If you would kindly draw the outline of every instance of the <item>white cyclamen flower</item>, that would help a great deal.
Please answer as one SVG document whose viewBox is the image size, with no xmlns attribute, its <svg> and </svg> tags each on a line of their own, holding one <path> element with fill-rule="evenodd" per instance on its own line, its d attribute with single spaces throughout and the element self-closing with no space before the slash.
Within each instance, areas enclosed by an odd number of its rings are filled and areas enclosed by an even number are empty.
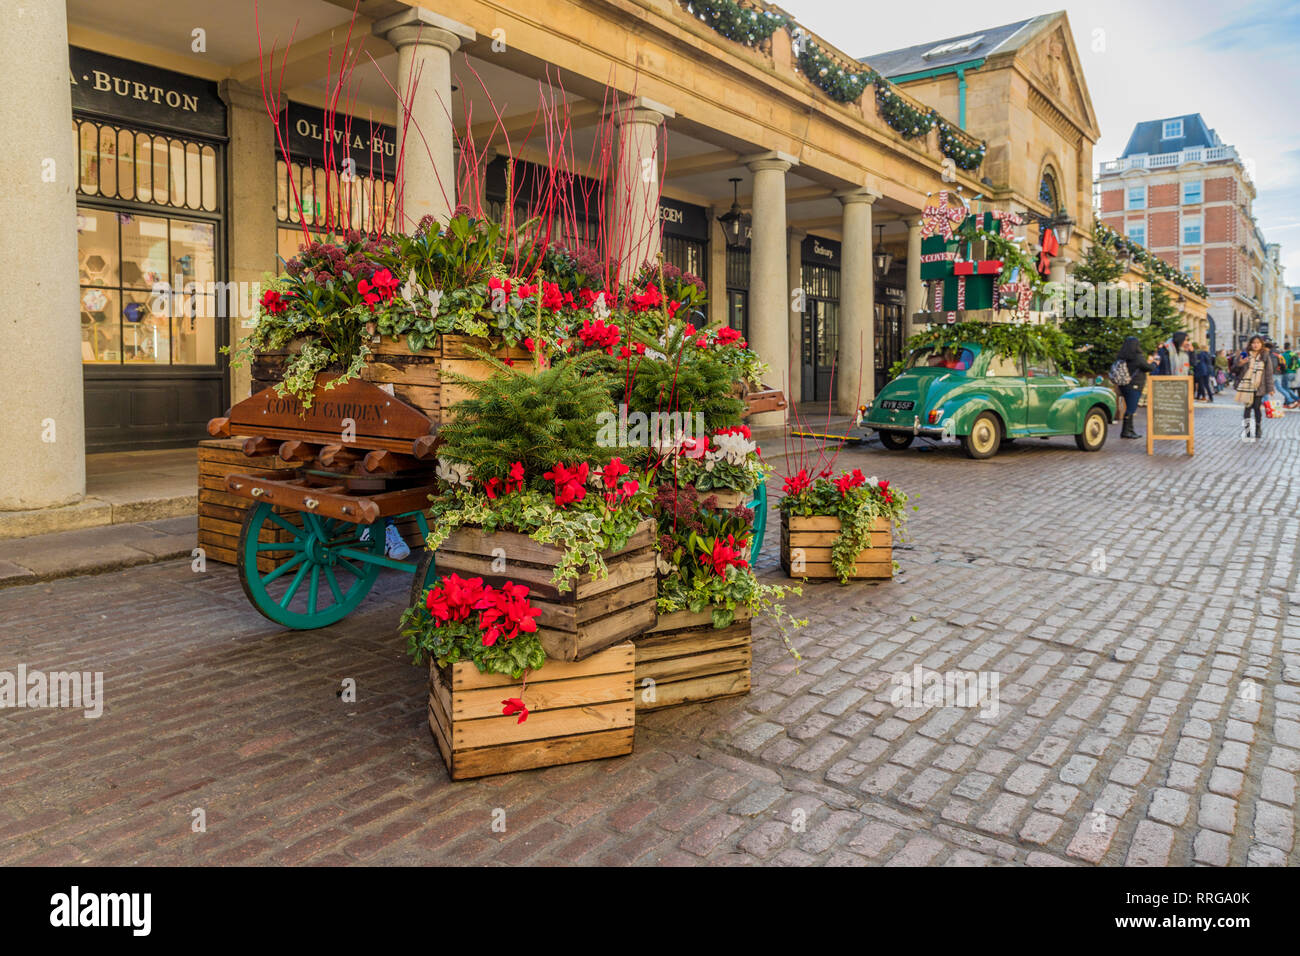
<svg viewBox="0 0 1300 956">
<path fill-rule="evenodd" d="M 426 291 L 418 281 L 412 268 L 409 272 L 407 280 L 401 289 L 401 294 L 406 303 L 414 309 L 417 307 L 417 300 L 425 295 Z"/>
</svg>

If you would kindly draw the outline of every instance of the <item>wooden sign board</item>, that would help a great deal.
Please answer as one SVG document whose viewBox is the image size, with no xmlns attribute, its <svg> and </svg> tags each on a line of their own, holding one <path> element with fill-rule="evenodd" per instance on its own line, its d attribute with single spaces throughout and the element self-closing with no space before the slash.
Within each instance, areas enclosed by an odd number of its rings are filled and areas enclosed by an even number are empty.
<svg viewBox="0 0 1300 956">
<path fill-rule="evenodd" d="M 1148 454 L 1153 454 L 1155 440 L 1185 440 L 1188 455 L 1194 455 L 1194 401 L 1193 380 L 1192 376 L 1171 376 L 1149 375 L 1148 379 L 1146 444 Z"/>
<path fill-rule="evenodd" d="M 285 431 L 316 433 L 332 442 L 337 441 L 347 425 L 356 434 L 358 445 L 366 445 L 364 438 L 398 440 L 405 451 L 411 440 L 429 434 L 432 423 L 426 416 L 374 385 L 359 379 L 352 379 L 330 389 L 323 386 L 335 377 L 321 372 L 311 408 L 306 408 L 292 395 L 279 395 L 274 387 L 264 389 L 234 406 L 228 414 L 232 433 L 281 437 Z"/>
</svg>

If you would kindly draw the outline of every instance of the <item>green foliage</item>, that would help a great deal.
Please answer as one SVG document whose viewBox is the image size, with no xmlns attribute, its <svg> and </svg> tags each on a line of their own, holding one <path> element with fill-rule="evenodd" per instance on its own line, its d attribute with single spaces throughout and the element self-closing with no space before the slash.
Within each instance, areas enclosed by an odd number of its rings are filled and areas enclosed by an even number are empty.
<svg viewBox="0 0 1300 956">
<path fill-rule="evenodd" d="M 752 47 L 767 39 L 778 29 L 790 22 L 788 17 L 771 10 L 757 10 L 743 6 L 733 0 L 683 0 L 682 5 L 702 22 L 727 39 Z"/>
<path fill-rule="evenodd" d="M 601 418 L 615 413 L 610 379 L 579 358 L 537 371 L 508 367 L 493 357 L 481 355 L 496 368 L 496 374 L 481 381 L 453 374 L 448 379 L 466 387 L 472 395 L 453 407 L 453 420 L 442 427 L 440 457 L 469 465 L 476 479 L 507 478 L 512 463 L 522 463 L 526 474 L 533 479 L 559 463 L 606 462 L 617 449 L 599 446 L 598 435 Z"/>
<path fill-rule="evenodd" d="M 539 543 L 553 545 L 564 553 L 551 579 L 560 591 L 568 591 L 580 575 L 586 573 L 599 578 L 608 574 L 601 552 L 623 549 L 649 512 L 651 492 L 644 481 L 637 493 L 621 504 L 612 508 L 600 494 L 590 493 L 581 502 L 574 502 L 563 508 L 557 507 L 550 493 L 532 487 L 491 499 L 477 489 L 460 487 L 452 489 L 434 499 L 428 512 L 431 530 L 426 544 L 435 550 L 453 532 L 462 526 L 482 528 L 487 535 L 499 531 L 511 531 L 527 535 Z"/>
<path fill-rule="evenodd" d="M 848 583 L 855 571 L 857 558 L 861 551 L 872 546 L 870 536 L 876 521 L 883 518 L 889 521 L 900 540 L 905 540 L 906 510 L 909 498 L 906 494 L 872 477 L 855 486 L 841 489 L 833 479 L 820 476 L 810 482 L 802 470 L 796 478 L 787 480 L 787 493 L 778 504 L 781 512 L 788 516 L 823 516 L 839 518 L 841 527 L 832 545 L 832 566 L 841 583 Z M 861 479 L 861 472 L 856 470 L 852 476 Z M 846 471 L 840 480 L 851 477 Z"/>
<path fill-rule="evenodd" d="M 519 680 L 526 672 L 540 669 L 545 664 L 546 656 L 540 640 L 535 634 L 523 633 L 509 640 L 500 640 L 491 646 L 483 646 L 482 633 L 473 617 L 469 622 L 452 621 L 436 623 L 424 605 L 416 605 L 405 610 L 399 622 L 400 636 L 407 638 L 407 651 L 416 665 L 432 659 L 440 668 L 465 660 L 472 662 L 481 673 L 507 675 Z"/>
<path fill-rule="evenodd" d="M 1071 337 L 1053 324 L 963 322 L 950 325 L 937 325 L 919 332 L 908 339 L 905 350 L 908 355 L 919 348 L 957 346 L 967 343 L 978 344 L 984 352 L 990 350 L 999 355 L 1011 355 L 1024 354 L 1032 358 L 1049 358 L 1066 371 L 1074 370 L 1077 357 Z"/>
<path fill-rule="evenodd" d="M 1112 315 L 1076 316 L 1062 321 L 1061 329 L 1076 343 L 1084 347 L 1078 354 L 1078 370 L 1090 377 L 1105 374 L 1113 362 L 1125 338 L 1131 335 L 1137 336 L 1147 351 L 1152 351 L 1180 326 L 1180 320 L 1165 291 L 1157 281 L 1151 284 L 1151 316 L 1139 325 L 1128 315 Z M 1082 261 L 1075 265 L 1072 276 L 1075 283 L 1087 283 L 1097 290 L 1120 279 L 1126 271 L 1113 254 L 1112 247 L 1099 243 L 1092 243 Z M 1100 313 L 1109 311 L 1101 307 L 1091 310 Z"/>
</svg>

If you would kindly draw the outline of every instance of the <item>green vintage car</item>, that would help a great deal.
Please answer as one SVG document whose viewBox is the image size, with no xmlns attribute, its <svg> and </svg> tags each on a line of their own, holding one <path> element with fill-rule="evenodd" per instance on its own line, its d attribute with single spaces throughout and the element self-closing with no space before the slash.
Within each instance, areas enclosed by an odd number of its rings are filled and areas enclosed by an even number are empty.
<svg viewBox="0 0 1300 956">
<path fill-rule="evenodd" d="M 973 342 L 960 345 L 926 347 L 913 351 L 903 372 L 884 387 L 874 401 L 867 404 L 861 425 L 877 431 L 884 446 L 892 450 L 906 449 L 916 437 L 959 439 L 967 456 L 983 460 L 996 454 L 1003 442 L 1030 436 L 1073 435 L 1080 450 L 1097 451 L 1104 445 L 1109 425 L 1116 415 L 1116 399 L 1109 388 L 1084 384 L 1061 373 L 1051 359 L 998 354 Z"/>
</svg>

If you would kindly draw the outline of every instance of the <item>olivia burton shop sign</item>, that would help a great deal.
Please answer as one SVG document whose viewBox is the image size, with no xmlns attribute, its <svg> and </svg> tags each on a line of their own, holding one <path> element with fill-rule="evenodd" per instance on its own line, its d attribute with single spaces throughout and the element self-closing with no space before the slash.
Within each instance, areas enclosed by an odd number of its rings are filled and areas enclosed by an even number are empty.
<svg viewBox="0 0 1300 956">
<path fill-rule="evenodd" d="M 226 136 L 225 108 L 215 83 L 77 47 L 69 47 L 69 59 L 73 111 L 108 119 L 219 138 Z"/>
</svg>

